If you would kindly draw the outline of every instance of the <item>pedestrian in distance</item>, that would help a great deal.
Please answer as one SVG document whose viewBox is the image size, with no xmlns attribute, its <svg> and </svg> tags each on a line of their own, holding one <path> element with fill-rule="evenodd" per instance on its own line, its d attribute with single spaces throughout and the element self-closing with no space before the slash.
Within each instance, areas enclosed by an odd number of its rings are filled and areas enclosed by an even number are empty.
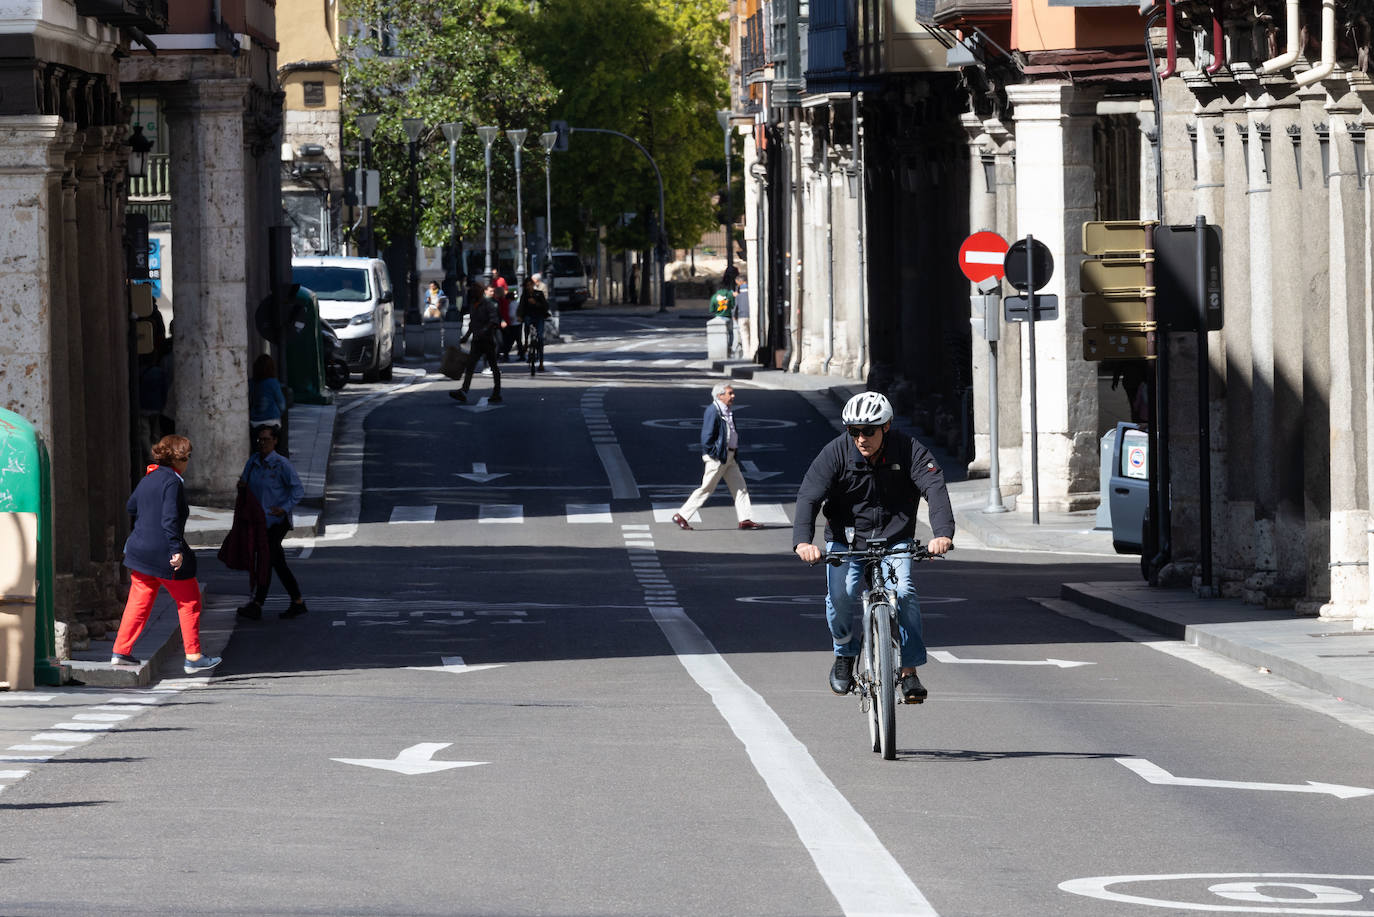
<svg viewBox="0 0 1374 917">
<path fill-rule="evenodd" d="M 432 322 L 442 320 L 448 309 L 449 304 L 447 295 L 443 292 L 438 281 L 430 281 L 428 290 L 426 292 L 424 310 L 422 314 L 422 322 Z"/>
<path fill-rule="evenodd" d="M 184 672 L 189 675 L 209 672 L 221 662 L 221 657 L 203 655 L 199 634 L 199 622 L 202 609 L 201 591 L 196 578 L 196 556 L 185 541 L 185 526 L 189 513 L 182 480 L 192 451 L 190 440 L 183 436 L 172 434 L 163 437 L 152 447 L 153 462 L 125 505 L 132 521 L 132 529 L 124 547 L 124 563 L 131 576 L 130 589 L 113 649 L 112 665 L 139 665 L 141 661 L 130 655 L 145 626 L 160 588 L 166 588 L 176 604 L 185 653 Z"/>
<path fill-rule="evenodd" d="M 460 339 L 460 343 L 472 338 L 471 357 L 467 364 L 461 389 L 449 393 L 451 398 L 463 403 L 467 402 L 473 373 L 479 357 L 485 357 L 493 375 L 493 391 L 487 403 L 501 403 L 501 371 L 497 354 L 501 340 L 502 326 L 496 299 L 496 286 L 488 281 L 484 289 L 484 296 L 473 308 L 468 329 Z"/>
<path fill-rule="evenodd" d="M 285 395 L 277 376 L 277 369 L 274 359 L 269 354 L 263 353 L 255 359 L 250 387 L 250 450 L 256 450 L 257 431 L 264 426 L 280 430 L 283 413 L 287 407 Z"/>
<path fill-rule="evenodd" d="M 723 381 L 712 388 L 712 402 L 705 408 L 700 439 L 704 469 L 702 483 L 687 499 L 671 520 L 683 530 L 693 530 L 688 520 L 706 501 L 723 478 L 733 495 L 739 529 L 758 529 L 764 527 L 751 520 L 752 510 L 746 484 L 737 462 L 738 438 L 732 408 L 735 398 L 734 387 Z"/>
<path fill-rule="evenodd" d="M 863 392 L 849 399 L 841 412 L 846 431 L 823 447 L 806 472 L 797 498 L 793 532 L 794 553 L 804 562 L 814 565 L 823 555 L 813 541 L 817 513 L 823 508 L 827 521 L 825 536 L 829 552 L 865 548 L 868 539 L 883 539 L 898 552 L 913 546 L 917 506 L 923 496 L 927 501 L 933 537 L 926 549 L 937 556 L 952 550 L 955 521 L 943 474 L 928 450 L 918 440 L 892 428 L 893 409 L 886 396 L 876 392 Z M 833 642 L 834 658 L 828 680 L 833 693 L 844 695 L 852 689 L 854 663 L 862 643 L 861 627 L 854 626 L 862 605 L 863 562 L 857 559 L 827 566 L 826 616 Z M 918 596 L 911 576 L 912 558 L 897 556 L 882 561 L 894 580 L 900 636 L 900 686 L 906 703 L 922 703 L 928 695 L 915 670 L 927 661 Z M 844 541 L 851 528 L 855 540 L 852 546 Z"/>
<path fill-rule="evenodd" d="M 246 489 L 256 498 L 262 509 L 267 523 L 267 538 L 271 567 L 290 596 L 290 605 L 279 614 L 280 618 L 294 618 L 306 613 L 307 609 L 298 584 L 287 563 L 282 542 L 293 526 L 292 511 L 304 496 L 304 488 L 296 471 L 288 459 L 275 451 L 278 440 L 276 430 L 265 427 L 258 432 L 258 451 L 246 462 L 237 485 L 239 489 Z M 259 621 L 271 582 L 270 575 L 260 582 L 252 599 L 237 610 L 239 617 Z"/>
<path fill-rule="evenodd" d="M 550 314 L 550 308 L 546 295 L 540 285 L 540 276 L 537 272 L 524 280 L 516 316 L 520 324 L 522 339 L 521 354 L 523 358 L 525 347 L 536 339 L 543 343 L 545 324 Z M 542 352 L 540 350 L 540 359 L 537 367 L 538 371 L 544 371 Z"/>
</svg>

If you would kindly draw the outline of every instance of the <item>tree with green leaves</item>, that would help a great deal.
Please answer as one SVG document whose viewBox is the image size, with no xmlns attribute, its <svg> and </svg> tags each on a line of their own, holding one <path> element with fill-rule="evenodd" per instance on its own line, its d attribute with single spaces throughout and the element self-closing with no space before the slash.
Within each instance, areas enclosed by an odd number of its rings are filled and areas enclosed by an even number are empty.
<svg viewBox="0 0 1374 917">
<path fill-rule="evenodd" d="M 524 55 L 542 70 L 559 92 L 550 114 L 576 127 L 611 129 L 635 138 L 656 161 L 664 182 L 667 240 L 672 247 L 690 247 L 717 222 L 711 199 L 718 194 L 724 178 L 708 164 L 721 159 L 721 134 L 715 113 L 727 97 L 726 0 L 544 0 L 512 19 Z M 595 226 L 609 226 L 608 241 L 613 250 L 648 249 L 653 244 L 652 219 L 660 219 L 653 169 L 636 148 L 615 136 L 573 133 L 568 152 L 555 155 L 552 167 L 555 199 L 561 202 L 554 219 L 555 227 L 572 228 L 572 244 L 585 242 L 580 233 Z M 625 214 L 636 215 L 626 224 Z"/>
<path fill-rule="evenodd" d="M 542 70 L 525 57 L 513 31 L 512 19 L 527 9 L 527 0 L 346 0 L 340 19 L 367 24 L 361 34 L 342 41 L 344 142 L 349 150 L 360 142 L 356 116 L 363 113 L 381 114 L 371 145 L 372 167 L 381 171 L 382 196 L 372 220 L 379 247 L 407 240 L 411 229 L 410 150 L 402 119 L 419 117 L 426 125 L 418 147 L 419 235 L 424 244 L 439 245 L 449 242 L 450 175 L 447 143 L 439 125 L 448 122 L 464 123 L 453 174 L 459 234 L 473 239 L 485 224 L 486 177 L 483 144 L 473 129 L 477 124 L 529 129 L 534 138 L 544 129 L 557 93 Z M 516 223 L 513 149 L 503 135 L 492 148 L 492 225 Z M 543 157 L 526 155 L 524 170 L 538 176 Z"/>
</svg>

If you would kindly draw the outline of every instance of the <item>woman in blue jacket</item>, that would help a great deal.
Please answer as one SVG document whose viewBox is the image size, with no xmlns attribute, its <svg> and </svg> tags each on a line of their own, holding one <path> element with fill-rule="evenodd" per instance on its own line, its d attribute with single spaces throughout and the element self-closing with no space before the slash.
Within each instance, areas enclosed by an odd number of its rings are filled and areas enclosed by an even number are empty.
<svg viewBox="0 0 1374 917">
<path fill-rule="evenodd" d="M 153 464 L 132 493 L 126 507 L 132 519 L 132 530 L 124 548 L 124 564 L 129 570 L 132 583 L 113 650 L 112 665 L 140 665 L 131 652 L 145 625 L 160 588 L 166 588 L 176 603 L 185 651 L 185 674 L 207 672 L 222 662 L 220 657 L 202 655 L 199 636 L 199 622 L 202 604 L 200 588 L 195 578 L 196 557 L 186 544 L 183 530 L 190 511 L 184 495 L 183 477 L 191 452 L 191 442 L 182 435 L 167 435 L 152 447 Z"/>
</svg>

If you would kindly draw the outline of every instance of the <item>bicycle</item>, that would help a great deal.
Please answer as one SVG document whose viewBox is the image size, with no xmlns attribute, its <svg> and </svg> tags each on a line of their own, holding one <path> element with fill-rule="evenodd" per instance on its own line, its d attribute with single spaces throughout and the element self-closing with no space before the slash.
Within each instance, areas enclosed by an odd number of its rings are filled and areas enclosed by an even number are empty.
<svg viewBox="0 0 1374 917">
<path fill-rule="evenodd" d="M 528 361 L 531 376 L 535 375 L 542 367 L 544 355 L 544 338 L 542 325 L 527 323 L 527 337 L 526 356 Z"/>
<path fill-rule="evenodd" d="M 865 549 L 825 552 L 820 559 L 834 566 L 856 559 L 863 561 L 864 589 L 862 599 L 863 616 L 861 649 L 855 662 L 853 691 L 859 693 L 861 711 L 867 715 L 873 752 L 881 752 L 885 760 L 896 759 L 895 706 L 899 701 L 899 692 L 896 686 L 900 646 L 895 593 L 888 585 L 896 583 L 896 572 L 884 568 L 882 562 L 885 558 L 908 557 L 916 561 L 934 558 L 918 541 L 906 550 L 890 550 L 885 539 L 868 539 Z M 848 541 L 852 544 L 853 536 L 849 533 Z"/>
</svg>

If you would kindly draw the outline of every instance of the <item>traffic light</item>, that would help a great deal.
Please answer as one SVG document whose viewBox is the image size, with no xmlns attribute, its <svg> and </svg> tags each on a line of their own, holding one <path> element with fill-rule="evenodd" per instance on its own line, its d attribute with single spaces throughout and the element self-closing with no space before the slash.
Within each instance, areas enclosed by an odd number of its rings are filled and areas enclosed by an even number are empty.
<svg viewBox="0 0 1374 917">
<path fill-rule="evenodd" d="M 552 148 L 553 151 L 564 152 L 568 151 L 570 130 L 568 122 L 564 120 L 556 120 L 551 122 L 550 129 L 557 133 L 557 139 Z"/>
<path fill-rule="evenodd" d="M 1093 221 L 1084 223 L 1082 230 L 1083 251 L 1087 256 L 1080 266 L 1080 288 L 1083 293 L 1084 357 L 1089 361 L 1154 358 L 1157 325 L 1150 313 L 1155 295 L 1154 278 L 1155 257 L 1154 242 L 1155 221 Z"/>
</svg>

